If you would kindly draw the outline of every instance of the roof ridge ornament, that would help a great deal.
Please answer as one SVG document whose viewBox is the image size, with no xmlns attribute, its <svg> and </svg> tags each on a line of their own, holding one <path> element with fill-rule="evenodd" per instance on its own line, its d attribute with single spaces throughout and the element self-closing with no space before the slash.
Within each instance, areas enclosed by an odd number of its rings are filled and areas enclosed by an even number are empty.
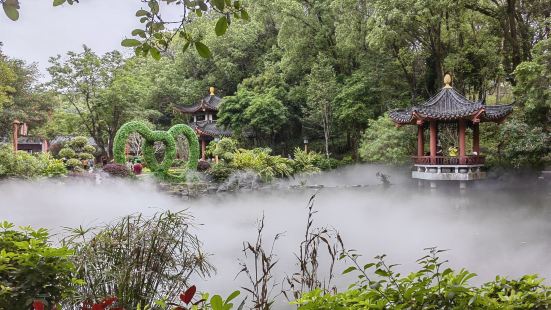
<svg viewBox="0 0 551 310">
<path fill-rule="evenodd" d="M 212 87 L 212 85 L 209 89 L 211 97 L 212 96 L 216 95 L 215 94 L 215 87 Z"/>
<path fill-rule="evenodd" d="M 444 78 L 444 82 L 445 84 L 444 88 L 452 88 L 451 84 L 452 80 L 452 78 L 450 74 L 445 74 Z"/>
</svg>

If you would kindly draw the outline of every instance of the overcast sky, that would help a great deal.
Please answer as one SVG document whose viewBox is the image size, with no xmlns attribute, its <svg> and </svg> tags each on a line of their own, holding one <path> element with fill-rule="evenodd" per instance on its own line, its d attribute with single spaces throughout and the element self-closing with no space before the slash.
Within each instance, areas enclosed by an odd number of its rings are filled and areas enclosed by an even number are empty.
<svg viewBox="0 0 551 310">
<path fill-rule="evenodd" d="M 141 25 L 135 15 L 135 11 L 145 5 L 139 0 L 82 0 L 80 4 L 71 6 L 66 4 L 60 7 L 52 7 L 52 0 L 20 0 L 21 7 L 19 20 L 15 22 L 10 20 L 0 10 L 0 40 L 4 45 L 2 49 L 4 53 L 10 57 L 22 59 L 30 63 L 37 62 L 42 74 L 41 81 L 48 80 L 50 76 L 45 69 L 48 65 L 48 58 L 60 54 L 64 54 L 68 51 L 81 51 L 83 43 L 92 48 L 96 53 L 101 54 L 116 49 L 123 51 L 128 55 L 132 54 L 131 50 L 120 47 L 120 41 L 126 36 L 130 37 L 130 32 Z M 178 16 L 174 12 L 172 16 Z"/>
</svg>

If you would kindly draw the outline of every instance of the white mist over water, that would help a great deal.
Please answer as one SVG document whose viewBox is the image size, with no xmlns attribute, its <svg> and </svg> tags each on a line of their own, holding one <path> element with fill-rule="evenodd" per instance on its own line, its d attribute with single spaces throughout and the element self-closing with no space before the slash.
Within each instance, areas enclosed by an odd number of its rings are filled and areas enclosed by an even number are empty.
<svg viewBox="0 0 551 310">
<path fill-rule="evenodd" d="M 329 226 L 339 230 L 347 249 L 357 249 L 366 261 L 379 254 L 386 253 L 390 263 L 401 263 L 400 272 L 412 271 L 415 267 L 415 260 L 424 255 L 423 248 L 436 246 L 451 250 L 443 255 L 456 268 L 464 267 L 480 275 L 472 281 L 476 283 L 492 280 L 496 274 L 518 278 L 521 274 L 536 273 L 543 277 L 551 278 L 551 266 L 548 262 L 551 255 L 551 193 L 549 185 L 519 181 L 514 184 L 495 181 L 487 181 L 473 184 L 465 194 L 460 194 L 457 186 L 443 187 L 435 191 L 413 187 L 407 171 L 368 166 L 354 166 L 331 172 L 284 182 L 284 186 L 301 183 L 334 186 L 365 184 L 369 186 L 357 188 L 325 188 L 318 192 L 315 202 L 316 212 L 314 226 Z M 268 247 L 275 233 L 284 232 L 284 236 L 276 242 L 275 249 L 279 261 L 275 275 L 276 282 L 282 283 L 284 275 L 297 271 L 294 256 L 304 235 L 308 199 L 316 190 L 297 190 L 283 189 L 213 195 L 194 200 L 176 198 L 157 191 L 154 184 L 146 182 L 107 182 L 100 185 L 84 182 L 0 182 L 0 220 L 8 220 L 16 224 L 50 228 L 52 232 L 62 234 L 62 227 L 95 226 L 134 213 L 152 214 L 166 209 L 175 210 L 189 209 L 198 224 L 196 231 L 218 272 L 215 276 L 204 281 L 197 280 L 199 289 L 226 294 L 246 284 L 244 277 L 234 278 L 240 269 L 238 263 L 241 253 L 243 240 L 253 242 L 256 237 L 256 220 L 264 214 L 266 227 L 264 239 Z M 375 174 L 378 170 L 389 174 L 394 185 L 387 189 L 380 187 Z M 337 276 L 345 267 L 344 263 L 336 267 L 337 283 L 342 285 L 354 279 Z"/>
</svg>

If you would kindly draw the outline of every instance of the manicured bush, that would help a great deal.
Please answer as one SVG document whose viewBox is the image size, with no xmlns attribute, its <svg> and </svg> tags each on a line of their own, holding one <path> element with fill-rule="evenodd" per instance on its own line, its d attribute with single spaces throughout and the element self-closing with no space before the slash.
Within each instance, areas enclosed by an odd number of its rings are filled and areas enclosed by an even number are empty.
<svg viewBox="0 0 551 310">
<path fill-rule="evenodd" d="M 96 152 L 96 148 L 94 146 L 90 145 L 85 145 L 82 149 L 84 153 L 94 154 Z"/>
<path fill-rule="evenodd" d="M 66 147 L 64 148 L 63 148 L 59 151 L 58 156 L 61 158 L 69 159 L 74 158 L 76 158 L 76 153 L 73 149 Z"/>
<path fill-rule="evenodd" d="M 103 167 L 103 170 L 107 173 L 113 176 L 122 177 L 127 177 L 131 175 L 132 175 L 132 173 L 128 168 L 127 166 L 122 164 L 112 163 L 113 164 L 108 164 Z"/>
<path fill-rule="evenodd" d="M 94 158 L 92 154 L 86 153 L 82 152 L 84 153 L 79 153 L 78 155 L 78 159 L 83 160 L 87 160 L 92 159 Z"/>
<path fill-rule="evenodd" d="M 81 136 L 77 136 L 77 137 L 72 138 L 70 142 L 68 144 L 72 149 L 77 150 L 83 150 L 83 149 L 88 143 L 88 139 L 85 137 Z"/>
<path fill-rule="evenodd" d="M 120 128 L 115 137 L 114 150 L 115 162 L 122 164 L 126 163 L 125 149 L 126 143 L 130 134 L 136 132 L 138 133 L 146 140 L 143 148 L 143 152 L 145 163 L 156 175 L 161 176 L 166 175 L 166 178 L 178 178 L 178 176 L 172 176 L 168 175 L 168 171 L 172 166 L 175 159 L 176 151 L 176 136 L 183 135 L 187 138 L 189 147 L 188 168 L 194 171 L 197 167 L 199 156 L 199 144 L 195 132 L 189 126 L 182 124 L 176 125 L 170 128 L 167 132 L 159 131 L 152 131 L 145 123 L 137 121 L 133 121 L 125 124 Z M 157 140 L 165 144 L 164 158 L 160 164 L 155 157 L 154 144 Z"/>
<path fill-rule="evenodd" d="M 73 252 L 65 247 L 55 247 L 50 244 L 48 231 L 44 229 L 33 230 L 29 227 L 25 227 L 15 230 L 13 224 L 6 222 L 1 222 L 0 230 L 0 309 L 31 309 L 31 305 L 35 299 L 42 300 L 51 307 L 71 295 L 76 282 L 73 278 L 74 266 L 70 259 Z"/>
<path fill-rule="evenodd" d="M 235 139 L 225 137 L 216 143 L 210 142 L 209 146 L 211 150 L 211 156 L 218 156 L 220 160 L 229 161 L 233 160 L 233 154 L 237 151 L 238 143 Z"/>
<path fill-rule="evenodd" d="M 73 158 L 69 159 L 65 162 L 65 164 L 66 166 L 71 169 L 80 168 L 82 168 L 82 163 L 79 159 Z"/>
</svg>

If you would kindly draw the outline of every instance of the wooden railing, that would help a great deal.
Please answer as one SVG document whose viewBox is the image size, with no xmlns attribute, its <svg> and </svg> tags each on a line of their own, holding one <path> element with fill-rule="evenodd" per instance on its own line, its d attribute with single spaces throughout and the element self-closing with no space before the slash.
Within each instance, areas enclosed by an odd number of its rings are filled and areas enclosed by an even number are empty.
<svg viewBox="0 0 551 310">
<path fill-rule="evenodd" d="M 485 157 L 478 155 L 473 155 L 469 156 L 462 157 L 442 156 L 436 156 L 433 158 L 430 156 L 414 156 L 412 157 L 415 164 L 424 165 L 483 165 L 485 162 Z"/>
</svg>

